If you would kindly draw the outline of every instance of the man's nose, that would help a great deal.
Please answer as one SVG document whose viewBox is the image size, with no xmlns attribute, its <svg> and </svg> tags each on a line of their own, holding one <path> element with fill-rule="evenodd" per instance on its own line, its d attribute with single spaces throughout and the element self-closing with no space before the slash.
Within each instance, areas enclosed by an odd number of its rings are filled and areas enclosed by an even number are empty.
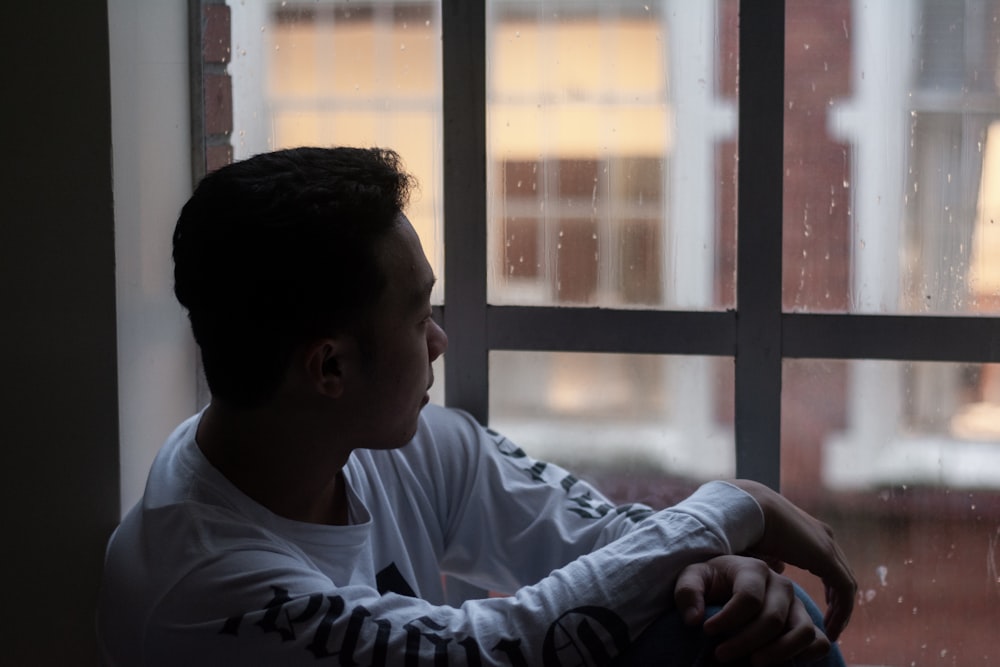
<svg viewBox="0 0 1000 667">
<path fill-rule="evenodd" d="M 434 361 L 445 352 L 448 346 L 448 337 L 444 330 L 432 319 L 428 328 L 427 341 L 430 361 Z"/>
</svg>

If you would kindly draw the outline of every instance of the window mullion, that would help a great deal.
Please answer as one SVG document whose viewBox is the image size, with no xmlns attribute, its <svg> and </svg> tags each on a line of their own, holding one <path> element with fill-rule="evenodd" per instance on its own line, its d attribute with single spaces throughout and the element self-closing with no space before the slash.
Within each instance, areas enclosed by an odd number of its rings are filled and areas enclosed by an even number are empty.
<svg viewBox="0 0 1000 667">
<path fill-rule="evenodd" d="M 452 332 L 445 364 L 445 403 L 466 410 L 483 423 L 488 420 L 488 357 L 486 329 L 487 259 L 486 182 L 486 0 L 442 0 L 442 52 L 444 187 L 445 327 Z"/>
<path fill-rule="evenodd" d="M 488 311 L 488 341 L 490 349 L 547 351 L 552 350 L 605 353 L 732 356 L 734 352 L 735 315 L 732 311 L 721 312 L 638 310 L 620 310 L 605 308 L 580 308 L 516 306 L 491 306 Z"/>
<path fill-rule="evenodd" d="M 735 381 L 735 423 L 737 476 L 758 480 L 778 489 L 780 479 L 781 327 L 783 137 L 785 0 L 756 0 L 740 3 L 739 40 L 739 87 L 737 299 L 738 306 Z"/>
<path fill-rule="evenodd" d="M 783 352 L 785 357 L 837 359 L 872 359 L 982 363 L 1000 363 L 1000 318 L 983 316 L 971 317 L 958 317 L 914 315 L 825 314 L 789 313 L 783 315 Z"/>
</svg>

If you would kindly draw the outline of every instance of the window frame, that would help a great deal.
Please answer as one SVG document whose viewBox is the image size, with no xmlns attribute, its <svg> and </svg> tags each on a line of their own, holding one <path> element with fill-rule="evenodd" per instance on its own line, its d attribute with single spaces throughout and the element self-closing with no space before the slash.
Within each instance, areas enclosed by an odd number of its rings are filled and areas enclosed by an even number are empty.
<svg viewBox="0 0 1000 667">
<path fill-rule="evenodd" d="M 740 2 L 738 119 L 740 128 L 753 127 L 755 132 L 739 132 L 737 188 L 737 306 L 722 312 L 491 305 L 487 300 L 488 251 L 487 247 L 486 2 L 442 0 L 444 145 L 443 156 L 445 286 L 444 305 L 436 308 L 437 317 L 451 334 L 445 384 L 445 404 L 467 410 L 483 423 L 489 422 L 489 352 L 493 350 L 602 352 L 723 356 L 735 359 L 735 419 L 736 475 L 780 488 L 782 362 L 786 359 L 861 359 L 990 363 L 1000 361 L 1000 317 L 869 314 L 820 314 L 785 312 L 782 306 L 782 252 L 785 0 Z"/>
<path fill-rule="evenodd" d="M 488 235 L 487 89 L 488 11 L 485 1 L 441 0 L 442 49 L 444 304 L 435 308 L 435 316 L 451 334 L 445 373 L 445 404 L 468 411 L 482 423 L 489 423 L 489 353 L 494 350 L 721 356 L 735 360 L 735 474 L 780 488 L 781 456 L 781 399 L 784 359 L 872 360 L 992 363 L 1000 361 L 1000 317 L 855 313 L 827 314 L 783 311 L 782 286 L 784 152 L 785 0 L 739 2 L 739 50 L 737 211 L 736 307 L 723 311 L 629 309 L 553 306 L 496 305 L 488 302 L 490 249 Z M 192 103 L 196 122 L 203 103 L 202 78 L 206 72 L 192 68 Z M 196 179 L 204 159 L 204 138 L 193 142 Z M 199 15 L 191 9 L 192 44 L 201 44 Z M 249 128 L 239 142 L 260 141 L 267 133 Z M 234 107 L 260 104 L 234 94 Z M 244 153 L 266 150 L 267 145 L 240 146 Z M 191 5 L 220 4 L 225 0 L 190 0 Z M 195 126 L 192 137 L 204 134 Z M 738 132 L 752 126 L 755 132 Z"/>
</svg>

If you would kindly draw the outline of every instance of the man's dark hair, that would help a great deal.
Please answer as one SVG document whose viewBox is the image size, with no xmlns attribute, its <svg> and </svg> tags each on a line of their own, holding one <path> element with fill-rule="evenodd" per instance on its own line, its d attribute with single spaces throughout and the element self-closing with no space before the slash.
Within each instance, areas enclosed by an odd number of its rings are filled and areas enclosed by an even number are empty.
<svg viewBox="0 0 1000 667">
<path fill-rule="evenodd" d="M 181 212 L 173 236 L 175 295 L 188 312 L 195 338 L 201 350 L 206 378 L 212 395 L 235 407 L 253 407 L 269 399 L 277 388 L 295 347 L 314 338 L 345 332 L 364 335 L 358 328 L 386 285 L 375 252 L 376 241 L 393 226 L 407 202 L 412 180 L 401 168 L 399 156 L 391 150 L 350 148 L 298 148 L 262 154 L 207 174 Z"/>
</svg>

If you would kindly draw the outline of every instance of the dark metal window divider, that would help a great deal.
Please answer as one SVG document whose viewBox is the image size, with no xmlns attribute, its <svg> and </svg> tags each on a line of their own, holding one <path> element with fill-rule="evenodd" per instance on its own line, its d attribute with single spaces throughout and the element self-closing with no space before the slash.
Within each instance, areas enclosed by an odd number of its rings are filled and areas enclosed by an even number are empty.
<svg viewBox="0 0 1000 667">
<path fill-rule="evenodd" d="M 729 356 L 735 359 L 735 421 L 737 474 L 779 487 L 782 359 L 867 359 L 984 363 L 1000 361 L 1000 317 L 783 313 L 782 308 L 782 216 L 785 0 L 741 1 L 739 28 L 739 105 L 737 247 L 737 309 L 725 311 L 674 311 L 555 307 L 499 306 L 488 305 L 486 109 L 487 10 L 485 1 L 442 0 L 443 65 L 445 305 L 436 307 L 435 314 L 452 335 L 446 363 L 445 403 L 467 410 L 483 423 L 489 420 L 489 350 L 608 352 L 646 354 Z M 192 156 L 196 178 L 204 172 L 206 160 L 204 70 L 202 51 L 205 0 L 190 0 Z"/>
</svg>

